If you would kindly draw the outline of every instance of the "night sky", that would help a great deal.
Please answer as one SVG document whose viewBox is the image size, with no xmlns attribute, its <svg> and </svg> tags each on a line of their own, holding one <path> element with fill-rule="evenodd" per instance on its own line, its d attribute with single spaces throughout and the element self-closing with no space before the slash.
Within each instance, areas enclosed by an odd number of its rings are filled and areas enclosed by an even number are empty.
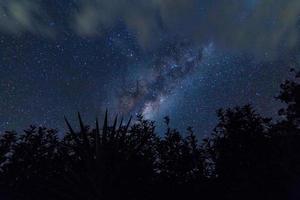
<svg viewBox="0 0 300 200">
<path fill-rule="evenodd" d="M 96 116 L 102 117 L 107 107 L 111 116 L 118 114 L 127 118 L 140 112 L 148 119 L 156 120 L 159 127 L 165 116 L 170 116 L 172 126 L 181 129 L 191 126 L 202 136 L 211 132 L 216 122 L 215 111 L 219 108 L 251 103 L 260 112 L 268 116 L 275 115 L 281 104 L 273 99 L 279 91 L 279 85 L 288 76 L 290 67 L 297 67 L 299 51 L 299 25 L 300 0 L 29 0 L 1 0 L 0 5 L 0 130 L 14 129 L 21 130 L 32 124 L 56 128 L 65 130 L 63 118 L 64 114 L 74 123 L 77 111 L 81 112 L 86 122 L 92 123 Z"/>
</svg>

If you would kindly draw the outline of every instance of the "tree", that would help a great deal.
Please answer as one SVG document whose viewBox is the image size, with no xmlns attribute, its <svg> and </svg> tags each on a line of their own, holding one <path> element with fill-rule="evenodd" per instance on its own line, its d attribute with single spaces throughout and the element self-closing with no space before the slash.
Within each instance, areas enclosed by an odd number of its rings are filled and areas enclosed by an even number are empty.
<svg viewBox="0 0 300 200">
<path fill-rule="evenodd" d="M 300 121 L 300 72 L 296 72 L 293 68 L 291 71 L 295 73 L 295 78 L 292 80 L 287 80 L 282 84 L 281 85 L 281 90 L 279 96 L 276 98 L 283 102 L 287 104 L 287 108 L 279 110 L 279 114 L 282 116 L 292 125 L 299 129 Z"/>
<path fill-rule="evenodd" d="M 22 199 L 71 200 L 126 199 L 130 200 L 139 199 L 151 200 L 158 199 L 191 199 L 196 196 L 200 198 L 236 200 L 245 199 L 298 199 L 300 195 L 298 190 L 300 183 L 300 169 L 299 94 L 300 84 L 298 79 L 300 75 L 296 72 L 296 78 L 282 84 L 279 99 L 288 105 L 278 113 L 283 117 L 281 121 L 275 122 L 258 114 L 250 105 L 226 109 L 219 109 L 218 114 L 219 121 L 211 136 L 199 142 L 192 128 L 188 128 L 186 136 L 170 126 L 170 117 L 165 118 L 167 129 L 164 136 L 157 135 L 155 131 L 155 123 L 140 116 L 133 123 L 131 117 L 126 124 L 116 116 L 114 120 L 110 125 L 107 111 L 101 129 L 97 119 L 93 128 L 86 125 L 78 113 L 79 130 L 74 130 L 69 121 L 65 119 L 68 131 L 59 138 L 57 130 L 31 126 L 22 133 L 10 131 L 0 135 L 0 198 L 18 200 Z"/>
<path fill-rule="evenodd" d="M 275 184 L 278 171 L 273 172 L 274 167 L 272 158 L 271 145 L 270 141 L 272 140 L 269 131 L 271 126 L 270 119 L 262 117 L 254 111 L 252 107 L 248 105 L 241 107 L 237 107 L 233 109 L 221 110 L 218 111 L 219 122 L 211 138 L 206 140 L 206 147 L 211 159 L 214 164 L 214 175 L 220 190 L 219 194 L 224 195 L 224 199 L 270 199 L 278 195 L 276 192 L 276 184 Z"/>
</svg>

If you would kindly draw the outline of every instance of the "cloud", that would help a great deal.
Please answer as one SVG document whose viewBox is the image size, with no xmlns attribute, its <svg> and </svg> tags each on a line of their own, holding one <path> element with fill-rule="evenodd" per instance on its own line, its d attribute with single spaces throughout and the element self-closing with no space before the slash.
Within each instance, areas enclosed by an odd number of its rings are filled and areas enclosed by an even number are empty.
<svg viewBox="0 0 300 200">
<path fill-rule="evenodd" d="M 159 42 L 159 37 L 174 35 L 179 35 L 183 37 L 190 37 L 196 42 L 202 43 L 212 40 L 220 46 L 241 49 L 249 49 L 254 52 L 259 51 L 263 52 L 268 51 L 271 53 L 275 51 L 279 48 L 293 48 L 299 38 L 297 27 L 300 11 L 300 0 L 89 0 L 91 1 L 82 0 L 75 18 L 75 24 L 74 26 L 79 34 L 92 36 L 99 34 L 119 21 L 123 21 L 129 29 L 135 32 L 139 41 L 142 46 L 147 47 Z"/>
<path fill-rule="evenodd" d="M 28 32 L 36 34 L 39 34 L 47 36 L 52 36 L 53 32 L 46 26 L 46 21 L 47 17 L 44 13 L 38 1 L 32 0 L 31 1 L 25 0 L 2 0 L 0 3 L 0 31 L 9 34 L 18 34 Z"/>
<path fill-rule="evenodd" d="M 207 18 L 207 26 L 211 27 L 212 31 L 210 33 L 219 44 L 232 47 L 253 49 L 255 51 L 271 51 L 275 51 L 279 48 L 293 48 L 297 43 L 299 32 L 297 28 L 297 23 L 299 22 L 300 6 L 300 2 L 296 0 L 268 0 L 252 1 L 252 4 L 245 4 L 246 1 L 226 0 L 215 0 L 213 5 L 210 6 Z"/>
<path fill-rule="evenodd" d="M 146 45 L 148 39 L 153 37 L 154 33 L 159 31 L 158 25 L 155 19 L 155 8 L 152 0 L 146 1 L 138 1 L 136 0 L 131 2 L 126 0 L 114 0 L 106 1 L 98 0 L 100 1 L 94 0 L 96 1 L 82 1 L 80 6 L 80 10 L 75 17 L 75 29 L 79 34 L 84 35 L 90 36 L 102 34 L 106 29 L 111 27 L 115 25 L 118 21 L 124 21 L 129 29 L 136 32 L 139 40 L 141 44 Z"/>
<path fill-rule="evenodd" d="M 94 35 L 99 35 L 107 29 L 113 26 L 118 22 L 123 22 L 127 25 L 128 29 L 136 33 L 138 39 L 141 45 L 145 47 L 153 45 L 153 38 L 157 39 L 166 31 L 170 33 L 172 29 L 176 28 L 177 30 L 179 24 L 185 25 L 187 21 L 192 20 L 192 14 L 191 9 L 194 10 L 193 5 L 194 0 L 135 0 L 131 1 L 127 0 L 91 0 L 89 1 L 82 1 L 79 7 L 79 11 L 75 17 L 75 30 L 80 34 L 89 36 Z M 185 26 L 185 28 L 180 27 L 180 31 L 186 31 L 190 26 Z"/>
<path fill-rule="evenodd" d="M 246 50 L 261 55 L 265 55 L 266 51 L 269 55 L 278 53 L 278 51 L 289 50 L 295 47 L 299 39 L 299 29 L 298 29 L 300 9 L 300 0 L 79 0 L 75 1 L 71 4 L 65 4 L 66 8 L 63 15 L 59 16 L 59 11 L 51 10 L 46 6 L 51 3 L 38 0 L 2 0 L 0 3 L 0 30 L 2 33 L 17 34 L 29 32 L 35 34 L 52 37 L 57 32 L 61 31 L 49 26 L 50 20 L 48 14 L 52 14 L 57 21 L 56 24 L 64 24 L 58 29 L 72 30 L 81 36 L 100 36 L 118 23 L 124 23 L 131 32 L 135 33 L 140 45 L 146 49 L 148 48 L 157 47 L 162 39 L 175 37 L 180 38 L 188 38 L 195 43 L 202 44 L 206 44 L 212 41 L 219 47 L 241 50 Z"/>
</svg>

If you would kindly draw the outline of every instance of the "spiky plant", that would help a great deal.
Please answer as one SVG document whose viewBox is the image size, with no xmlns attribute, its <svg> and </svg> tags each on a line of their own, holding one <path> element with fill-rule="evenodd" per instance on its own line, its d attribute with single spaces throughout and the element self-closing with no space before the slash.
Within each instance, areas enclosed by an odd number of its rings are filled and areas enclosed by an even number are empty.
<svg viewBox="0 0 300 200">
<path fill-rule="evenodd" d="M 68 120 L 65 118 L 69 131 L 63 140 L 63 146 L 62 150 L 68 162 L 65 175 L 65 178 L 69 183 L 71 187 L 67 190 L 77 197 L 89 195 L 89 199 L 115 198 L 127 196 L 131 195 L 133 188 L 128 188 L 128 185 L 139 187 L 138 186 L 150 181 L 153 176 L 154 171 L 155 147 L 156 137 L 154 133 L 154 124 L 139 118 L 138 123 L 129 128 L 131 123 L 132 118 L 123 126 L 123 118 L 118 125 L 118 117 L 116 116 L 111 127 L 108 122 L 108 114 L 106 110 L 103 127 L 101 130 L 97 118 L 94 130 L 85 125 L 79 113 L 78 116 L 80 127 L 80 132 L 75 132 Z"/>
</svg>

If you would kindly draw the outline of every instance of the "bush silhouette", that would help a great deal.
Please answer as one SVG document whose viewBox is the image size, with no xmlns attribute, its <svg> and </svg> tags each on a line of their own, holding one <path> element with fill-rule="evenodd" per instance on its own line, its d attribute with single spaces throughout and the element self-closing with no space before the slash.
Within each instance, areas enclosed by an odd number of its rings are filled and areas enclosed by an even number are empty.
<svg viewBox="0 0 300 200">
<path fill-rule="evenodd" d="M 165 118 L 166 132 L 164 136 L 157 135 L 155 131 L 155 123 L 139 116 L 134 121 L 130 118 L 126 123 L 116 117 L 110 124 L 107 111 L 101 128 L 97 119 L 93 127 L 86 125 L 78 113 L 79 130 L 75 130 L 66 118 L 65 120 L 68 131 L 59 138 L 57 130 L 32 126 L 20 133 L 8 131 L 0 136 L 0 199 L 70 199 L 74 200 L 85 199 L 95 200 L 102 199 L 194 199 L 225 199 L 229 200 L 246 199 L 299 199 L 300 177 L 300 159 L 299 106 L 300 94 L 299 73 L 295 72 L 295 79 L 287 81 L 281 85 L 281 92 L 277 98 L 288 105 L 279 111 L 282 120 L 276 122 L 260 115 L 249 105 L 245 106 L 218 110 L 219 121 L 211 136 L 199 142 L 192 128 L 188 128 L 186 134 L 182 134 L 175 129 L 171 128 L 169 116 Z"/>
</svg>

